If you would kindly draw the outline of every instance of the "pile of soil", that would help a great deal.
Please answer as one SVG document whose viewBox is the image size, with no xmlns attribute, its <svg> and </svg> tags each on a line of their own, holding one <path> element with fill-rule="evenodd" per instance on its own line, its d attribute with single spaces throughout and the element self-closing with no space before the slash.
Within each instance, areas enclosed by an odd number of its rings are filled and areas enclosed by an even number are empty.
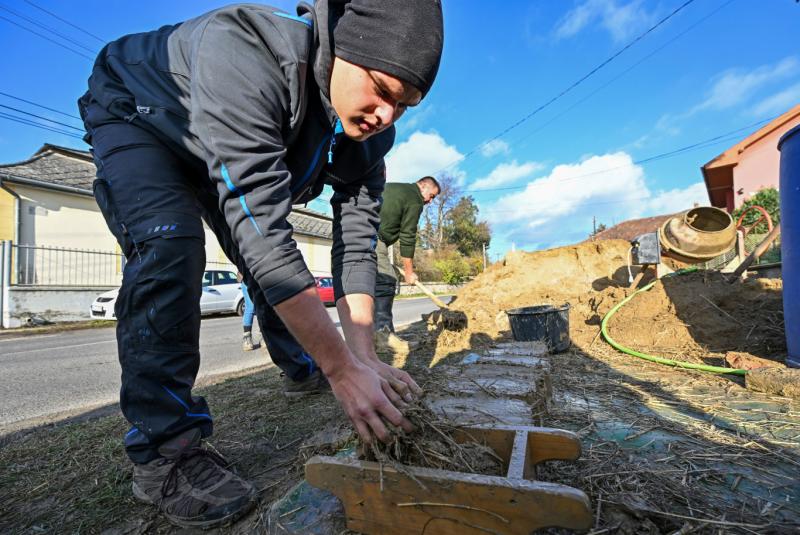
<svg viewBox="0 0 800 535">
<path fill-rule="evenodd" d="M 778 279 L 752 279 L 731 286 L 719 272 L 698 272 L 680 276 L 662 279 L 650 291 L 639 294 L 613 317 L 609 324 L 609 333 L 617 340 L 625 340 L 625 345 L 638 350 L 666 356 L 721 365 L 727 352 L 735 352 L 782 361 L 786 351 L 782 304 L 782 281 Z"/>
<path fill-rule="evenodd" d="M 715 272 L 698 272 L 662 279 L 649 291 L 638 295 L 615 315 L 609 326 L 609 332 L 618 342 L 643 352 L 690 361 L 721 364 L 728 351 L 781 360 L 785 351 L 782 305 L 782 281 L 778 279 L 751 279 L 742 283 L 728 284 L 722 274 Z M 570 332 L 573 343 L 584 348 L 596 340 L 601 320 L 612 307 L 630 294 L 627 263 L 630 244 L 622 239 L 590 242 L 533 253 L 517 252 L 509 254 L 504 262 L 493 265 L 459 292 L 451 308 L 467 315 L 467 329 L 440 337 L 437 352 L 443 354 L 470 347 L 482 335 L 493 338 L 511 332 L 505 310 L 526 306 L 570 303 Z M 634 266 L 632 270 L 634 277 L 639 269 Z"/>
</svg>

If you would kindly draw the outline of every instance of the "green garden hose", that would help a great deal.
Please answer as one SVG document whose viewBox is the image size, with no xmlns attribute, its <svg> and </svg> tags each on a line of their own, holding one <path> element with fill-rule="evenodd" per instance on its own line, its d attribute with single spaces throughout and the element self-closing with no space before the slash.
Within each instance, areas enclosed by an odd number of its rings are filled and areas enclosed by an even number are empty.
<svg viewBox="0 0 800 535">
<path fill-rule="evenodd" d="M 744 376 L 748 370 L 699 364 L 669 359 L 648 354 L 637 351 L 624 346 L 615 341 L 609 334 L 607 330 L 607 324 L 616 312 L 638 294 L 647 291 L 653 287 L 658 281 L 658 279 L 638 290 L 626 298 L 616 305 L 606 314 L 601 323 L 601 332 L 605 340 L 613 347 L 622 352 L 642 359 L 661 364 L 680 368 L 697 370 L 712 373 L 737 375 Z M 677 271 L 667 276 L 676 276 L 696 271 L 696 269 L 691 268 L 684 270 Z"/>
</svg>

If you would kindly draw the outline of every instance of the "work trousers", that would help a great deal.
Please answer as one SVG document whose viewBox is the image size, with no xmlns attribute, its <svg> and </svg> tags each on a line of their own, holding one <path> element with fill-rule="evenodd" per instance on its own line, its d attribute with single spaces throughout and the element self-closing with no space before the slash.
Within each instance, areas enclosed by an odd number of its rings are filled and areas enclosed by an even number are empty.
<svg viewBox="0 0 800 535">
<path fill-rule="evenodd" d="M 160 444 L 192 428 L 199 428 L 204 438 L 212 434 L 213 422 L 206 400 L 191 393 L 199 367 L 200 300 L 205 259 L 203 219 L 213 231 L 226 254 L 244 277 L 272 360 L 292 379 L 300 381 L 315 371 L 316 364 L 292 336 L 266 299 L 244 262 L 218 205 L 218 197 L 203 162 L 189 158 L 138 124 L 136 117 L 130 122 L 112 116 L 87 94 L 79 101 L 97 169 L 93 189 L 98 206 L 127 259 L 116 304 L 118 356 L 122 368 L 120 402 L 122 412 L 132 426 L 124 439 L 126 450 L 133 463 L 145 463 L 160 456 L 157 450 Z"/>
<path fill-rule="evenodd" d="M 398 281 L 395 269 L 392 264 L 392 260 L 389 256 L 388 246 L 379 239 L 376 246 L 377 267 L 375 297 L 392 297 L 396 294 Z"/>
</svg>

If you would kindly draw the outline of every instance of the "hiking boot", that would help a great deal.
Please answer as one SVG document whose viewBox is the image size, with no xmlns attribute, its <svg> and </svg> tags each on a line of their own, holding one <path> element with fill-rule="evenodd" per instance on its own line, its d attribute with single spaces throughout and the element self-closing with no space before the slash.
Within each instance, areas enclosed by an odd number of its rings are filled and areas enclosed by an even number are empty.
<svg viewBox="0 0 800 535">
<path fill-rule="evenodd" d="M 289 398 L 295 398 L 332 391 L 330 385 L 320 369 L 316 369 L 313 373 L 306 378 L 299 381 L 294 381 L 286 375 L 282 374 L 284 386 L 284 395 Z"/>
<path fill-rule="evenodd" d="M 252 333 L 245 333 L 243 336 L 243 344 L 242 342 L 243 351 L 251 351 L 261 346 L 260 342 L 253 342 Z"/>
<path fill-rule="evenodd" d="M 378 296 L 374 298 L 373 321 L 373 327 L 376 332 L 387 328 L 390 332 L 394 332 L 393 317 L 393 305 L 394 295 L 390 295 L 388 296 Z"/>
<path fill-rule="evenodd" d="M 256 504 L 257 492 L 252 485 L 225 468 L 227 462 L 219 455 L 200 446 L 200 429 L 191 429 L 165 443 L 158 450 L 162 457 L 145 464 L 135 464 L 132 488 L 134 496 L 140 500 L 158 506 L 170 522 L 181 527 L 208 528 L 231 523 L 249 511 Z"/>
</svg>

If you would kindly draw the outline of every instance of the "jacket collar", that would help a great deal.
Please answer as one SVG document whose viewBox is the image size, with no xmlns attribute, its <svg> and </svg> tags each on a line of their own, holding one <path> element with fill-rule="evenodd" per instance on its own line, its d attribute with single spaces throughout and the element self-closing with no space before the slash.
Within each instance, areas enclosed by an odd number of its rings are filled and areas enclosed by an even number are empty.
<svg viewBox="0 0 800 535">
<path fill-rule="evenodd" d="M 298 13 L 301 17 L 304 13 L 310 13 L 314 21 L 313 27 L 314 39 L 311 60 L 313 67 L 314 78 L 318 87 L 323 110 L 330 124 L 334 126 L 338 118 L 331 103 L 329 90 L 333 61 L 333 29 L 343 13 L 346 1 L 338 0 L 316 0 L 313 6 L 302 1 L 298 6 Z"/>
</svg>

